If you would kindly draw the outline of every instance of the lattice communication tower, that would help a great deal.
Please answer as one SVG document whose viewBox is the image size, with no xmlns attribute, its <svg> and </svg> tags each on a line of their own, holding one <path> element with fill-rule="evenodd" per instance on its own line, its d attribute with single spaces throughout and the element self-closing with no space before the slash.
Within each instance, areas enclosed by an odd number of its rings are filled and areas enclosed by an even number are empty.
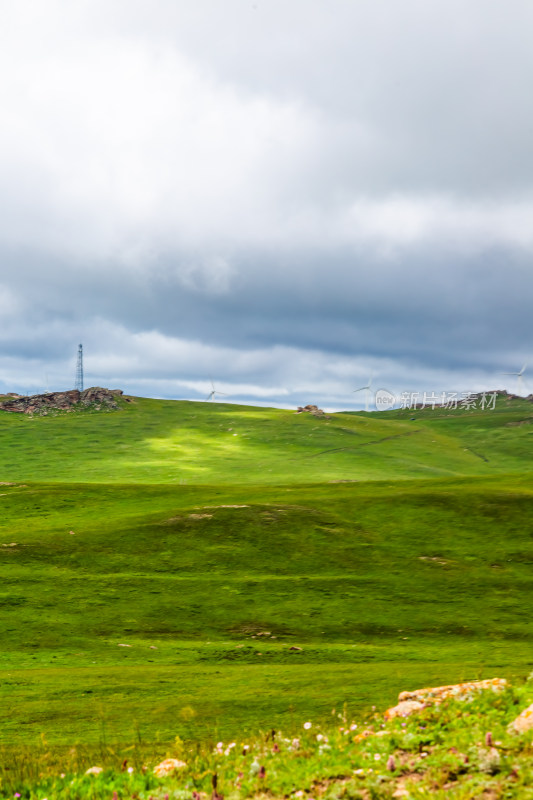
<svg viewBox="0 0 533 800">
<path fill-rule="evenodd" d="M 76 372 L 75 389 L 82 392 L 84 387 L 83 385 L 84 381 L 83 368 L 83 346 L 80 342 L 78 349 Z"/>
</svg>

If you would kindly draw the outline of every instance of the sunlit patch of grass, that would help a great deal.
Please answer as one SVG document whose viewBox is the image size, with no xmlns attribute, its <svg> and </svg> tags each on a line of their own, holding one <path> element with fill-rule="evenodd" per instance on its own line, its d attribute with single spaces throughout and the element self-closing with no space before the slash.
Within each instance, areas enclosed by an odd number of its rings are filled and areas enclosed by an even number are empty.
<svg viewBox="0 0 533 800">
<path fill-rule="evenodd" d="M 135 403 L 123 404 L 120 411 L 105 415 L 80 413 L 35 418 L 0 412 L 0 428 L 4 450 L 3 474 L 13 480 L 175 483 L 183 469 L 187 481 L 262 484 L 317 482 L 339 479 L 376 480 L 452 475 L 492 474 L 521 470 L 530 459 L 529 426 L 516 424 L 532 410 L 528 401 L 518 401 L 510 407 L 500 400 L 496 410 L 475 415 L 417 412 L 414 421 L 407 412 L 386 412 L 378 414 L 333 414 L 323 418 L 276 409 L 251 409 L 223 404 L 159 401 L 137 398 Z"/>
<path fill-rule="evenodd" d="M 112 793 L 164 796 L 164 785 L 137 771 L 148 758 L 177 754 L 172 744 L 178 734 L 200 759 L 184 783 L 170 783 L 170 791 L 207 791 L 215 763 L 205 742 L 242 740 L 272 726 L 298 737 L 304 718 L 326 729 L 332 706 L 363 717 L 373 703 L 392 702 L 399 689 L 493 675 L 521 676 L 530 669 L 533 491 L 529 426 L 513 425 L 532 409 L 527 402 L 477 417 L 447 417 L 431 412 L 412 420 L 396 411 L 385 415 L 332 415 L 326 420 L 279 410 L 140 399 L 114 414 L 67 415 L 26 420 L 0 413 L 0 609 L 3 621 L 0 655 L 0 694 L 7 713 L 0 719 L 0 736 L 8 752 L 18 753 L 37 782 L 50 752 L 64 758 L 69 778 L 52 790 L 31 789 L 39 800 L 60 790 L 64 797 L 112 797 Z M 337 784 L 309 751 L 309 769 L 326 781 L 324 791 L 294 769 L 305 761 L 299 753 L 286 753 L 288 769 L 279 783 L 223 783 L 225 793 L 261 793 L 261 785 L 287 795 L 335 792 L 380 797 L 390 783 Z M 93 757 L 114 768 L 107 776 L 80 778 L 67 790 L 80 768 L 67 761 L 66 746 L 88 767 Z M 117 759 L 143 743 L 133 777 L 116 773 Z M 37 765 L 28 760 L 34 746 Z M 267 777 L 277 767 L 267 763 Z"/>
</svg>

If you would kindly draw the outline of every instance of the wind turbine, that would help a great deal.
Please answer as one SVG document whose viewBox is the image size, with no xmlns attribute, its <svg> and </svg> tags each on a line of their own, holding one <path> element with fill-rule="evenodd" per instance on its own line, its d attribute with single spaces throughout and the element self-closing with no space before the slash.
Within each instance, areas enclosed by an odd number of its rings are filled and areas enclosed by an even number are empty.
<svg viewBox="0 0 533 800">
<path fill-rule="evenodd" d="M 519 372 L 506 372 L 500 374 L 507 375 L 513 375 L 517 377 L 517 394 L 522 397 L 521 392 L 523 388 L 523 375 L 527 366 L 527 363 L 525 363 L 522 368 Z"/>
<path fill-rule="evenodd" d="M 216 395 L 227 396 L 225 393 L 220 392 L 216 390 L 212 379 L 210 379 L 212 390 L 206 399 L 206 401 L 214 400 Z"/>
<path fill-rule="evenodd" d="M 352 394 L 361 391 L 365 391 L 365 411 L 368 412 L 369 408 L 369 398 L 372 394 L 371 389 L 373 376 L 371 374 L 368 384 L 353 391 Z"/>
</svg>

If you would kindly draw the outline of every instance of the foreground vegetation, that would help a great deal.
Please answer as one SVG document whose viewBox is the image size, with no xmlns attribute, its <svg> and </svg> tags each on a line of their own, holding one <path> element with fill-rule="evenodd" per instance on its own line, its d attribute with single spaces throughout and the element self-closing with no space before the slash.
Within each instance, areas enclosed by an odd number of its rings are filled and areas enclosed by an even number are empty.
<svg viewBox="0 0 533 800">
<path fill-rule="evenodd" d="M 46 797 L 35 788 L 41 771 L 82 772 L 98 758 L 110 765 L 136 758 L 135 770 L 117 781 L 140 780 L 139 767 L 170 752 L 177 736 L 205 758 L 219 740 L 230 743 L 272 728 L 291 739 L 300 736 L 302 721 L 330 727 L 333 706 L 351 719 L 393 703 L 399 690 L 499 675 L 520 684 L 533 666 L 531 644 L 533 487 L 530 438 L 533 409 L 528 401 L 500 398 L 494 411 L 447 412 L 441 411 L 340 414 L 323 418 L 270 409 L 134 399 L 115 412 L 83 412 L 36 418 L 0 413 L 0 607 L 3 622 L 0 645 L 0 696 L 6 712 L 0 720 L 0 739 L 6 767 L 6 792 L 25 786 L 26 796 Z M 63 794 L 67 797 L 110 797 L 108 780 L 100 794 Z M 87 791 L 97 792 L 102 778 L 90 779 Z M 302 748 L 289 759 L 303 765 Z"/>
<path fill-rule="evenodd" d="M 533 798 L 533 730 L 517 734 L 510 725 L 533 698 L 532 681 L 497 693 L 489 690 L 424 708 L 415 714 L 387 720 L 380 712 L 353 720 L 344 710 L 333 710 L 327 726 L 306 719 L 288 736 L 275 728 L 252 738 L 237 737 L 232 741 L 219 741 L 213 746 L 187 744 L 178 737 L 167 747 L 165 761 L 159 764 L 148 761 L 140 743 L 121 753 L 102 745 L 95 764 L 82 772 L 79 748 L 71 748 L 53 762 L 45 742 L 28 752 L 8 753 L 9 764 L 0 770 L 0 797 L 34 800 L 85 800 L 130 798 L 140 800 L 201 800 L 210 796 L 216 800 L 250 798 L 351 798 L 358 800 L 397 798 L 451 798 L 462 799 Z"/>
</svg>

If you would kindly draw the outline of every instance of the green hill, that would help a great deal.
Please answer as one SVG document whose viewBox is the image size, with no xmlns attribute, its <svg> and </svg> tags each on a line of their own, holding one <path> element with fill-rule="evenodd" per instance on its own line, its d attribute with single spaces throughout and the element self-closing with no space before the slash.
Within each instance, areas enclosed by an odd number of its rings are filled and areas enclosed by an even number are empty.
<svg viewBox="0 0 533 800">
<path fill-rule="evenodd" d="M 271 726 L 297 727 L 307 717 L 325 721 L 335 706 L 361 712 L 377 700 L 391 704 L 400 689 L 494 675 L 521 677 L 531 670 L 533 471 L 531 448 L 533 405 L 501 396 L 494 411 L 399 411 L 315 416 L 274 409 L 131 398 L 120 400 L 120 411 L 83 411 L 38 417 L 0 411 L 0 604 L 3 620 L 0 655 L 0 694 L 9 713 L 1 716 L 0 740 L 10 747 L 36 741 L 41 734 L 56 748 L 75 742 L 94 747 L 104 738 L 126 748 L 136 737 L 157 750 L 174 738 L 228 738 Z"/>
<path fill-rule="evenodd" d="M 100 483 L 263 484 L 322 482 L 330 480 L 375 480 L 500 474 L 530 470 L 533 405 L 527 401 L 501 397 L 495 411 L 405 411 L 332 414 L 321 417 L 289 411 L 220 404 L 139 399 L 121 400 L 121 412 L 82 412 L 43 417 L 0 412 L 0 434 L 2 438 L 2 473 L 6 480 Z"/>
</svg>

